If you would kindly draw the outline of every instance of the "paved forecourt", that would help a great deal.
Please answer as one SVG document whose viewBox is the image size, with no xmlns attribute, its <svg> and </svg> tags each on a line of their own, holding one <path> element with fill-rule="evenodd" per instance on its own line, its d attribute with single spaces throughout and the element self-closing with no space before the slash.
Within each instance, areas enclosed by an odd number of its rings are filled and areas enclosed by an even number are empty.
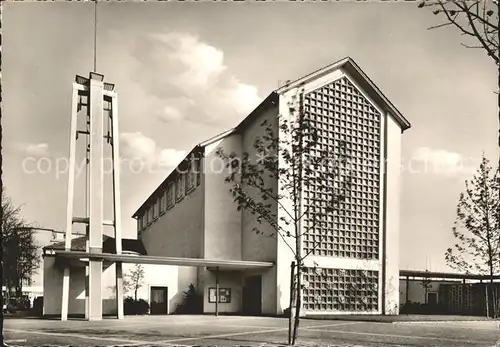
<svg viewBox="0 0 500 347">
<path fill-rule="evenodd" d="M 252 317 L 222 316 L 216 317 L 204 315 L 171 315 L 167 316 L 143 316 L 127 317 L 123 320 L 107 319 L 96 321 L 71 320 L 67 321 L 32 319 L 6 319 L 4 334 L 10 345 L 19 346 L 208 346 L 271 346 L 284 345 L 287 340 L 288 322 L 286 318 Z M 459 347 L 463 346 L 488 347 L 495 346 L 499 338 L 499 323 L 492 321 L 468 322 L 446 322 L 392 323 L 302 319 L 298 346 L 381 346 L 413 346 L 418 347 L 441 346 Z"/>
</svg>

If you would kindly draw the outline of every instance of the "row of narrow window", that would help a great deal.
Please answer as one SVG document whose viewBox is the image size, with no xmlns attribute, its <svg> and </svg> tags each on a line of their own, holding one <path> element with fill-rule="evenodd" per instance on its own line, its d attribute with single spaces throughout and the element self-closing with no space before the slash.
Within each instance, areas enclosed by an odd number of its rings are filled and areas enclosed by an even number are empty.
<svg viewBox="0 0 500 347">
<path fill-rule="evenodd" d="M 184 196 L 192 192 L 200 183 L 201 173 L 199 160 L 193 162 L 194 164 L 190 165 L 189 169 L 181 172 L 177 169 L 177 174 L 167 183 L 166 188 L 159 192 L 150 203 L 143 212 L 138 221 L 139 225 L 138 227 L 140 231 L 147 227 L 156 220 L 159 216 L 175 206 L 175 204 L 182 200 Z"/>
</svg>

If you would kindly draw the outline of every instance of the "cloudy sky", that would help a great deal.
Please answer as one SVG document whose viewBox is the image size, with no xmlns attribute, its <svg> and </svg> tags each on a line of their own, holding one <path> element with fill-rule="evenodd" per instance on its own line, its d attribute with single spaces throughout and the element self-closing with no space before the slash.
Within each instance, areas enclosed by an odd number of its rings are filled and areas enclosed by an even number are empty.
<svg viewBox="0 0 500 347">
<path fill-rule="evenodd" d="M 417 9 L 414 3 L 162 3 L 115 3 L 98 4 L 97 69 L 119 92 L 121 149 L 124 158 L 140 157 L 148 171 L 124 164 L 122 175 L 123 232 L 128 236 L 135 235 L 135 221 L 129 218 L 179 160 L 193 145 L 236 124 L 283 81 L 297 78 L 347 56 L 351 56 L 413 125 L 403 136 L 403 176 L 401 206 L 401 268 L 446 270 L 443 259 L 444 252 L 453 241 L 451 233 L 458 196 L 475 168 L 483 150 L 493 161 L 496 155 L 495 65 L 479 50 L 469 50 L 460 45 L 463 39 L 452 27 L 429 31 L 427 27 L 440 22 L 428 9 Z M 4 180 L 8 193 L 17 204 L 23 204 L 25 218 L 45 227 L 64 229 L 67 177 L 65 163 L 68 153 L 69 125 L 72 83 L 76 74 L 88 75 L 93 63 L 93 3 L 21 3 L 4 3 L 3 24 L 3 78 Z M 77 201 L 83 201 L 83 192 L 77 192 Z M 40 241 L 45 244 L 51 235 L 44 235 Z"/>
</svg>

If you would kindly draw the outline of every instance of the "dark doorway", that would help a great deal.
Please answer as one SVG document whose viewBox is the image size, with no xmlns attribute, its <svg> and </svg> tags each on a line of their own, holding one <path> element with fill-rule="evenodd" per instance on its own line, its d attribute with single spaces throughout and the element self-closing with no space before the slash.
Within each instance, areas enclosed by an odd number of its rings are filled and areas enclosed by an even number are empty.
<svg viewBox="0 0 500 347">
<path fill-rule="evenodd" d="M 432 292 L 428 292 L 430 293 L 427 293 L 427 301 L 429 306 L 437 306 L 437 293 Z"/>
<path fill-rule="evenodd" d="M 168 287 L 150 287 L 150 314 L 155 315 L 168 314 L 168 307 L 167 303 L 168 295 Z"/>
<path fill-rule="evenodd" d="M 262 278 L 259 274 L 258 276 L 254 276 L 246 277 L 244 282 L 242 300 L 242 314 L 247 315 L 261 315 L 262 297 Z"/>
</svg>

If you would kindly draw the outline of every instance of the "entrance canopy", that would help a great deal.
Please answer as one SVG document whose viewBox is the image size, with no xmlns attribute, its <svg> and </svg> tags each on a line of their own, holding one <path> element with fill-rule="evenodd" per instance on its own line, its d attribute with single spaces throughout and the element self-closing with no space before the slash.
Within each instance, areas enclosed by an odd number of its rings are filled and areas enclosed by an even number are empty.
<svg viewBox="0 0 500 347">
<path fill-rule="evenodd" d="M 90 253 L 82 251 L 75 251 L 55 250 L 54 253 L 56 259 L 65 259 L 69 260 L 76 259 L 85 262 L 91 259 L 96 259 L 111 262 L 116 262 L 140 264 L 174 265 L 181 266 L 210 267 L 230 270 L 261 269 L 270 268 L 274 266 L 274 263 L 270 262 L 245 261 L 241 260 L 222 260 L 195 258 L 163 257 L 126 254 L 98 253 Z"/>
</svg>

